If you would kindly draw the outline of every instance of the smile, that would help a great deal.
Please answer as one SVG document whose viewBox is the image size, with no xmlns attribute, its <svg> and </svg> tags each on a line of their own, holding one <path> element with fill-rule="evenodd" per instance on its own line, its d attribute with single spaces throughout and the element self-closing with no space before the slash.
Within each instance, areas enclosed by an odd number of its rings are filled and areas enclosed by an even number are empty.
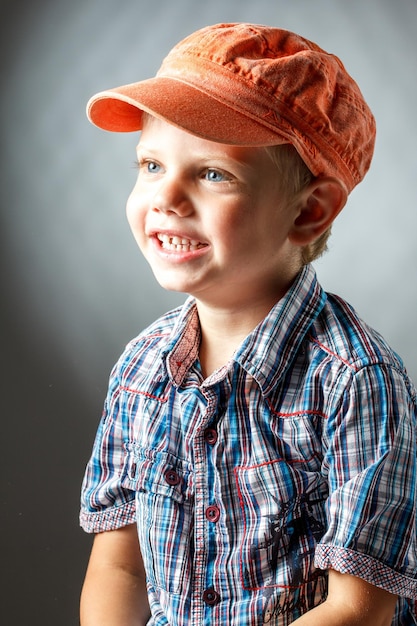
<svg viewBox="0 0 417 626">
<path fill-rule="evenodd" d="M 198 241 L 179 237 L 177 236 L 170 236 L 166 234 L 157 233 L 157 237 L 160 242 L 163 249 L 177 252 L 181 252 L 194 251 L 204 247 L 207 244 L 203 244 Z"/>
</svg>

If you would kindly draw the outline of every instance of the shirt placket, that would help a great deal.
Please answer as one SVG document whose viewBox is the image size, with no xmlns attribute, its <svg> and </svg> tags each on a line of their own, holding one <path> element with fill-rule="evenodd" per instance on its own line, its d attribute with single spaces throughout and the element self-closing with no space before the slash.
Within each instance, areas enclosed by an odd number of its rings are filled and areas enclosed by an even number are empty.
<svg viewBox="0 0 417 626">
<path fill-rule="evenodd" d="M 218 413 L 220 400 L 215 387 L 205 387 L 203 391 L 207 403 L 204 416 L 194 438 L 195 516 L 194 577 L 192 593 L 192 618 L 191 623 L 196 626 L 205 623 L 211 623 L 211 613 L 216 605 L 221 601 L 220 591 L 216 586 L 216 582 L 211 579 L 212 572 L 208 570 L 210 552 L 214 549 L 210 544 L 209 525 L 217 522 L 219 518 L 219 510 L 213 499 L 214 469 L 211 459 L 210 451 L 217 441 L 217 432 L 212 424 Z"/>
</svg>

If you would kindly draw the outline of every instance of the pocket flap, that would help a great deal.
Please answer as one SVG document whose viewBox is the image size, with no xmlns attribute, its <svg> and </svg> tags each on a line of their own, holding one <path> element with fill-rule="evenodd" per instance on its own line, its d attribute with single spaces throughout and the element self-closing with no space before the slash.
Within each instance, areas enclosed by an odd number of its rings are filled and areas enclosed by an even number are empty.
<svg viewBox="0 0 417 626">
<path fill-rule="evenodd" d="M 129 442 L 125 444 L 126 452 L 126 458 L 123 470 L 122 483 L 124 487 L 136 491 L 143 491 L 169 497 L 178 502 L 182 502 L 191 498 L 193 491 L 193 476 L 189 463 L 171 453 L 145 449 L 135 442 Z"/>
</svg>

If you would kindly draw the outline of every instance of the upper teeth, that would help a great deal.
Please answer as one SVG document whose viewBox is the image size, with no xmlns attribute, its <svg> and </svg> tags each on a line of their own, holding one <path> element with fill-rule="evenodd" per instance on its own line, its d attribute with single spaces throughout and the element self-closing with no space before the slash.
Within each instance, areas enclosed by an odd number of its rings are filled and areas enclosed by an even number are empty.
<svg viewBox="0 0 417 626">
<path fill-rule="evenodd" d="M 157 236 L 161 242 L 164 249 L 168 249 L 182 251 L 191 250 L 195 250 L 203 246 L 199 241 L 195 240 L 191 240 L 183 238 L 176 236 L 171 236 L 164 234 L 158 233 Z"/>
</svg>

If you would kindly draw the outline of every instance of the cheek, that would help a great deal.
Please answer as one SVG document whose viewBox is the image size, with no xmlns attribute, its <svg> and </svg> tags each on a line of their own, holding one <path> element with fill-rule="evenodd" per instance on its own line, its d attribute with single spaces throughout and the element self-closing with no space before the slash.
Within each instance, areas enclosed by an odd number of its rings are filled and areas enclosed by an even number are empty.
<svg viewBox="0 0 417 626">
<path fill-rule="evenodd" d="M 134 207 L 134 203 L 132 197 L 132 193 L 128 198 L 127 202 L 126 203 L 126 215 L 129 225 L 132 226 L 132 222 L 134 214 L 135 214 Z"/>
<path fill-rule="evenodd" d="M 131 229 L 134 231 L 142 226 L 143 218 L 144 213 L 139 202 L 138 195 L 133 190 L 128 199 L 126 205 L 126 213 L 127 219 Z"/>
<path fill-rule="evenodd" d="M 129 197 L 126 204 L 126 213 L 127 219 L 130 229 L 137 244 L 141 251 L 145 254 L 146 245 L 145 226 L 145 218 L 146 212 L 143 208 L 142 204 L 139 203 L 136 195 L 133 192 Z"/>
<path fill-rule="evenodd" d="M 233 244 L 247 237 L 253 225 L 252 214 L 252 206 L 246 207 L 245 203 L 233 204 L 228 204 L 224 203 L 213 207 L 206 213 L 209 215 L 203 215 L 203 221 L 206 221 L 206 225 L 213 233 L 218 240 L 223 240 L 229 244 Z"/>
</svg>

